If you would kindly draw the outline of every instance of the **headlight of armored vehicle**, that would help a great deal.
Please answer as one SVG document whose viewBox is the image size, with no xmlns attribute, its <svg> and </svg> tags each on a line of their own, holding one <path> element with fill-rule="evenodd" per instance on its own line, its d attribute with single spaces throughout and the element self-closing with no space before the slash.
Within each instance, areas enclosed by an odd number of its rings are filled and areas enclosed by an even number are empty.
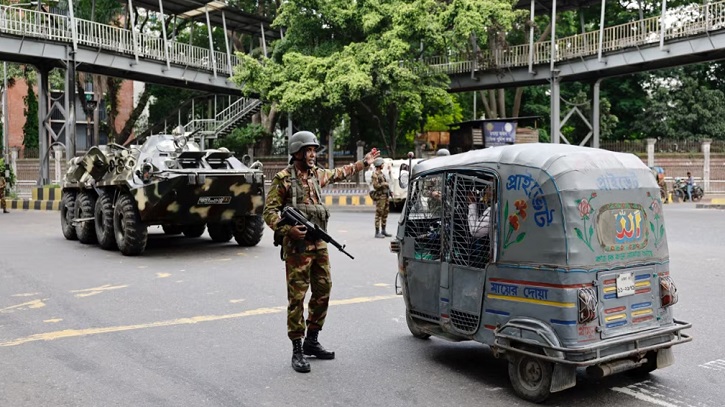
<svg viewBox="0 0 725 407">
<path fill-rule="evenodd" d="M 174 137 L 174 143 L 175 147 L 179 150 L 181 150 L 185 147 L 187 143 L 187 138 L 182 135 Z"/>
<path fill-rule="evenodd" d="M 146 183 L 150 182 L 153 170 L 153 166 L 152 164 L 147 162 L 142 165 L 139 176 L 144 183 Z"/>
</svg>

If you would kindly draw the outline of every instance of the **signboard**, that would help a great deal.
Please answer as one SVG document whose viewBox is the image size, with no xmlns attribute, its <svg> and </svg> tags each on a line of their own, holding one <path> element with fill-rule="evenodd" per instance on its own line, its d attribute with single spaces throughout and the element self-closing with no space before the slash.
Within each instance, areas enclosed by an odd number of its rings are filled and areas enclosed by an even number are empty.
<svg viewBox="0 0 725 407">
<path fill-rule="evenodd" d="M 516 122 L 496 121 L 489 121 L 484 124 L 484 131 L 485 145 L 486 147 L 506 145 L 515 143 L 515 139 L 517 123 Z"/>
</svg>

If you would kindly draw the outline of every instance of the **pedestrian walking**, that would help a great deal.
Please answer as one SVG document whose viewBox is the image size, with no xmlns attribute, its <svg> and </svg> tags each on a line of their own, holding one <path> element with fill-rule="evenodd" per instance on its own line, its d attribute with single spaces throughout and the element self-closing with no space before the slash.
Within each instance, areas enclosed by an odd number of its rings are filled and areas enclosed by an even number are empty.
<svg viewBox="0 0 725 407">
<path fill-rule="evenodd" d="M 316 164 L 316 154 L 319 144 L 317 137 L 310 131 L 300 131 L 291 136 L 288 143 L 290 158 L 288 166 L 274 176 L 266 199 L 263 217 L 266 223 L 275 233 L 275 241 L 282 244 L 282 256 L 285 262 L 288 300 L 287 319 L 287 332 L 293 346 L 291 365 L 296 372 L 309 372 L 311 368 L 306 356 L 314 356 L 320 359 L 335 359 L 335 352 L 325 349 L 318 341 L 319 332 L 323 327 L 326 318 L 332 284 L 327 243 L 323 241 L 306 239 L 306 230 L 303 226 L 279 225 L 283 209 L 287 206 L 292 206 L 304 215 L 309 221 L 325 231 L 330 214 L 322 198 L 321 189 L 329 184 L 343 180 L 361 171 L 373 162 L 380 154 L 374 148 L 363 159 L 354 163 L 333 169 L 321 169 Z M 308 288 L 312 290 L 308 304 L 308 316 L 304 319 L 304 300 Z"/>
</svg>

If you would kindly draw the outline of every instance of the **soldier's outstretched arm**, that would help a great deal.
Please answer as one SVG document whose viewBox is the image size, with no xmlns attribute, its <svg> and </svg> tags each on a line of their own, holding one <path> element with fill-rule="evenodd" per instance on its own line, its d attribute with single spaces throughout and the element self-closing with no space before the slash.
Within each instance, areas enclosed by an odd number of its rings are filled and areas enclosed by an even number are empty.
<svg viewBox="0 0 725 407">
<path fill-rule="evenodd" d="M 328 184 L 341 181 L 363 170 L 368 166 L 372 164 L 374 160 L 381 155 L 377 149 L 373 148 L 369 153 L 365 155 L 363 159 L 351 164 L 346 165 L 332 169 L 317 169 L 317 175 L 321 188 Z"/>
</svg>

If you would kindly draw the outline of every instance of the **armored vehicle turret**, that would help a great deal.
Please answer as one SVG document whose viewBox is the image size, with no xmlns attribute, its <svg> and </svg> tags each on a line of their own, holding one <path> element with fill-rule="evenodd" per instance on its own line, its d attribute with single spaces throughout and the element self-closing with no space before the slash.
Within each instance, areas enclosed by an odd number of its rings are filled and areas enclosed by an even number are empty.
<svg viewBox="0 0 725 407">
<path fill-rule="evenodd" d="M 234 238 L 240 246 L 254 246 L 261 240 L 264 224 L 261 216 L 264 204 L 264 179 L 260 163 L 251 164 L 242 162 L 226 149 L 201 149 L 198 144 L 181 135 L 152 135 L 141 145 L 124 146 L 112 144 L 91 147 L 85 155 L 71 159 L 64 179 L 60 212 L 62 231 L 66 239 L 79 241 L 86 244 L 98 243 L 103 249 L 111 250 L 118 249 L 123 255 L 139 255 L 145 250 L 148 234 L 147 226 L 160 225 L 167 234 L 183 234 L 188 237 L 200 237 L 207 229 L 212 241 L 227 242 Z"/>
</svg>

